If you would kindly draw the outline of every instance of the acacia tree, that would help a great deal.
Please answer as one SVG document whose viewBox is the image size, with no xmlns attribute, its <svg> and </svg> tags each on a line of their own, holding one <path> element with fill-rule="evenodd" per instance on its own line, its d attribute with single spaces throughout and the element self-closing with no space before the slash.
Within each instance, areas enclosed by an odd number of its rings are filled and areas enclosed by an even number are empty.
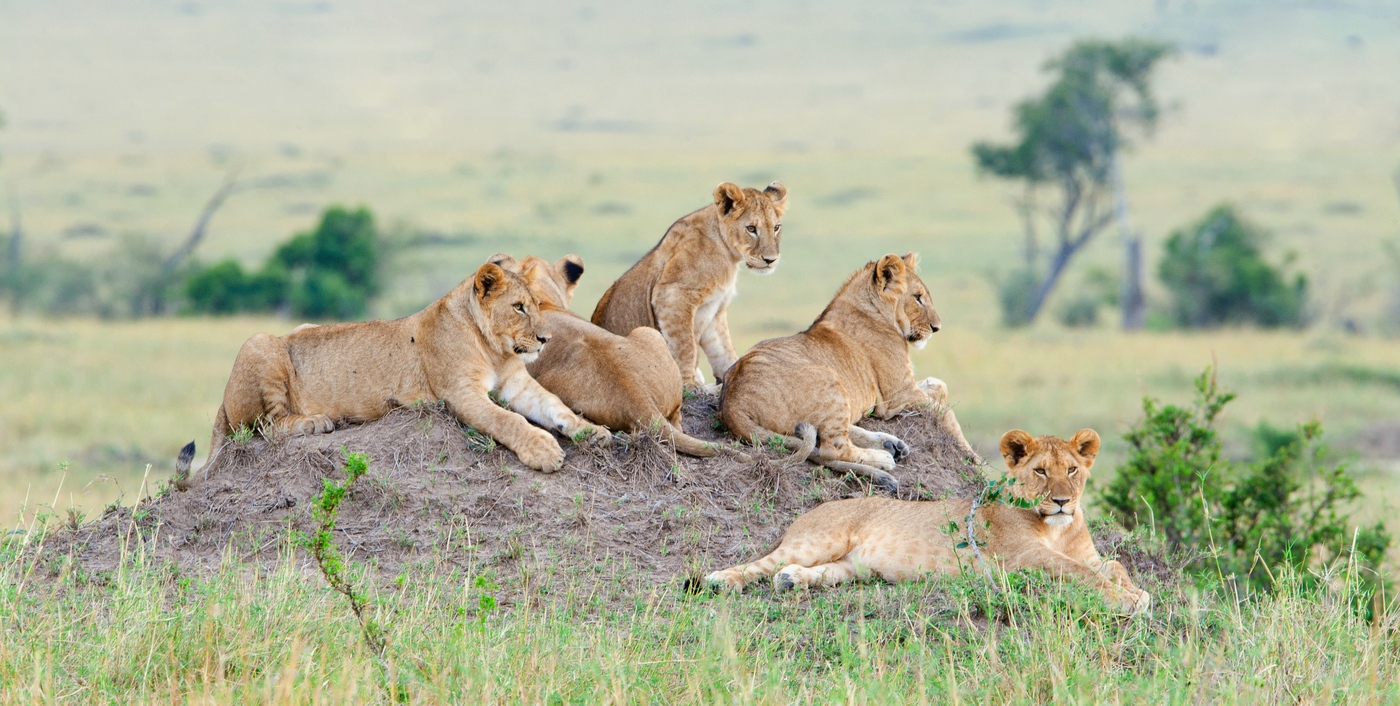
<svg viewBox="0 0 1400 706">
<path fill-rule="evenodd" d="M 1008 325 L 1025 325 L 1035 320 L 1072 258 L 1116 218 L 1124 234 L 1125 268 L 1121 294 L 1125 328 L 1140 328 L 1143 309 L 1140 237 L 1129 227 L 1119 160 L 1130 128 L 1150 136 L 1160 112 L 1150 84 L 1153 67 L 1174 50 L 1171 45 L 1150 40 L 1131 38 L 1116 42 L 1089 39 L 1075 43 L 1064 54 L 1046 63 L 1044 69 L 1057 75 L 1042 96 L 1021 101 L 1014 109 L 1015 143 L 1003 145 L 978 142 L 972 148 L 979 172 L 1022 183 L 1023 191 L 1016 204 L 1024 227 L 1023 271 L 1002 284 L 1003 316 Z M 1048 219 L 1053 236 L 1049 253 L 1042 248 L 1039 222 Z"/>
</svg>

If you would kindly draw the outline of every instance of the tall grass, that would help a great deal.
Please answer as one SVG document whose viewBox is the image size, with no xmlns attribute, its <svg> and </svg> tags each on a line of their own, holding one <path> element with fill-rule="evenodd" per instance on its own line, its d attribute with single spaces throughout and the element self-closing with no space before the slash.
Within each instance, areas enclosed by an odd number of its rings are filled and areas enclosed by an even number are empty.
<svg viewBox="0 0 1400 706">
<path fill-rule="evenodd" d="M 508 567 L 464 568 L 432 558 L 379 585 L 372 598 L 394 617 L 388 653 L 399 678 L 386 687 L 344 601 L 289 549 L 276 567 L 265 571 L 227 559 L 217 574 L 196 577 L 152 562 L 134 541 L 113 571 L 92 575 L 60 559 L 39 562 L 11 546 L 0 574 L 0 696 L 4 701 L 345 703 L 379 701 L 513 703 L 724 702 L 751 703 L 938 703 L 1032 701 L 1137 702 L 1240 702 L 1315 701 L 1373 703 L 1400 699 L 1400 611 L 1393 605 L 1369 623 L 1348 606 L 1354 584 L 1343 570 L 1323 594 L 1306 592 L 1285 574 L 1277 594 L 1238 604 L 1213 593 L 1159 586 L 1152 616 L 1133 619 L 1112 616 L 1095 593 L 1033 573 L 1001 576 L 999 591 L 972 575 L 893 585 L 873 583 L 780 596 L 763 587 L 740 596 L 688 595 L 677 585 L 640 586 L 615 566 L 616 581 L 587 586 L 568 576 L 521 576 Z M 498 608 L 481 598 L 497 581 L 520 590 Z"/>
</svg>

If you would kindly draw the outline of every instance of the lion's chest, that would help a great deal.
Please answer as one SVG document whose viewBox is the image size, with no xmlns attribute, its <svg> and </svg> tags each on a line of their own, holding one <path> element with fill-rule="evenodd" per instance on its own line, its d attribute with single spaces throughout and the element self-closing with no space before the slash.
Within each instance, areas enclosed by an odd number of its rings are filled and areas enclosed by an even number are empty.
<svg viewBox="0 0 1400 706">
<path fill-rule="evenodd" d="M 720 283 L 701 302 L 697 308 L 694 318 L 694 326 L 697 334 L 709 330 L 713 325 L 718 312 L 727 306 L 737 294 L 737 275 L 739 265 L 736 265 L 727 280 Z"/>
</svg>

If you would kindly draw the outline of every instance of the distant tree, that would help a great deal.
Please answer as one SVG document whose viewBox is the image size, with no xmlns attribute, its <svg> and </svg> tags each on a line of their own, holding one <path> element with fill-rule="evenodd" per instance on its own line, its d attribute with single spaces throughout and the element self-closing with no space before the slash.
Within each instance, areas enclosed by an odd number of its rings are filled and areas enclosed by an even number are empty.
<svg viewBox="0 0 1400 706">
<path fill-rule="evenodd" d="M 1195 224 L 1173 233 L 1166 242 L 1164 256 L 1159 265 L 1159 277 L 1172 295 L 1172 315 L 1179 326 L 1195 328 L 1245 323 L 1270 327 L 1303 325 L 1307 285 L 1305 276 L 1299 273 L 1289 283 L 1279 267 L 1269 264 L 1263 257 L 1262 248 L 1267 238 L 1266 232 L 1244 220 L 1231 205 L 1221 205 L 1214 208 Z"/>
<path fill-rule="evenodd" d="M 368 302 L 381 291 L 378 269 L 380 242 L 370 210 L 362 208 L 353 211 L 336 206 L 327 209 L 315 230 L 296 235 L 279 246 L 260 271 L 248 274 L 236 260 L 226 260 L 209 267 L 199 269 L 186 280 L 185 293 L 191 310 L 202 313 L 223 314 L 285 310 L 298 317 L 313 319 L 354 319 L 364 316 Z"/>
<path fill-rule="evenodd" d="M 1020 102 L 1013 111 L 1017 141 L 1006 146 L 980 142 L 971 147 L 979 172 L 1023 183 L 1024 193 L 1018 203 L 1025 234 L 1022 270 L 1002 282 L 1003 318 L 1008 325 L 1025 325 L 1035 320 L 1072 258 L 1117 217 L 1124 234 L 1125 260 L 1124 290 L 1120 298 L 1125 311 L 1125 325 L 1140 326 L 1142 305 L 1139 239 L 1128 225 L 1125 196 L 1118 162 L 1130 127 L 1150 135 L 1160 112 L 1150 86 L 1153 67 L 1173 51 L 1171 44 L 1131 38 L 1116 42 L 1089 40 L 1078 42 L 1044 67 L 1057 76 L 1042 96 Z M 1054 249 L 1045 262 L 1036 222 L 1048 217 L 1054 234 Z M 1042 209 L 1041 190 L 1054 190 L 1053 203 Z M 1114 210 L 1105 205 L 1111 193 L 1117 196 Z"/>
</svg>

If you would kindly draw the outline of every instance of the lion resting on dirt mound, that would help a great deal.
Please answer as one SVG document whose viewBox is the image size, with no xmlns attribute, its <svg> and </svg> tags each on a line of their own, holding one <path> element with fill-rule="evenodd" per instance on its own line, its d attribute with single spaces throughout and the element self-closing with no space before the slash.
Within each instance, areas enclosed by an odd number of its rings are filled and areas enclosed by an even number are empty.
<svg viewBox="0 0 1400 706">
<path fill-rule="evenodd" d="M 1058 577 L 1075 577 L 1099 588 L 1113 606 L 1130 615 L 1150 609 L 1151 595 L 1135 586 L 1119 561 L 1104 561 L 1096 551 L 1079 501 L 1101 443 L 1097 432 L 1084 428 L 1067 441 L 1051 436 L 1033 437 L 1021 430 L 1010 431 L 1001 439 L 1001 450 L 1015 483 L 1010 486 L 1012 496 L 1039 503 L 1031 509 L 996 503 L 975 508 L 973 542 L 986 542 L 982 550 L 956 548 L 968 538 L 967 517 L 974 509 L 972 499 L 953 499 L 937 502 L 917 502 L 869 497 L 827 502 L 794 520 L 775 551 L 754 562 L 711 573 L 704 578 L 708 585 L 734 591 L 764 576 L 772 576 L 777 589 L 835 584 L 873 574 L 890 581 L 908 580 L 929 572 L 958 574 L 964 566 L 983 561 L 980 551 L 1006 571 L 1039 567 Z"/>
<path fill-rule="evenodd" d="M 613 334 L 625 336 L 639 326 L 659 329 L 678 367 L 685 389 L 694 390 L 704 386 L 703 375 L 697 366 L 697 344 L 702 347 L 718 382 L 722 382 L 737 358 L 727 325 L 727 308 L 736 293 L 737 270 L 741 262 L 758 275 L 774 273 L 780 256 L 781 218 L 787 207 L 787 188 L 776 180 L 763 190 L 743 189 L 730 182 L 721 183 L 713 193 L 714 203 L 676 221 L 653 249 L 616 281 L 601 298 L 590 320 Z"/>
<path fill-rule="evenodd" d="M 237 428 L 265 424 L 282 433 L 299 435 L 331 432 L 338 422 L 360 422 L 380 418 L 397 406 L 423 400 L 445 400 L 456 417 L 513 450 L 525 465 L 548 473 L 561 469 L 565 454 L 552 434 L 529 421 L 576 439 L 585 434 L 598 442 L 610 439 L 608 432 L 582 419 L 529 375 L 525 364 L 537 356 L 550 335 L 534 298 L 522 277 L 487 262 L 449 294 L 415 315 L 396 320 L 300 327 L 284 337 L 257 334 L 244 343 L 237 356 L 213 430 L 209 465 L 213 463 L 227 436 Z M 493 392 L 511 408 L 505 410 L 490 398 Z"/>
<path fill-rule="evenodd" d="M 518 261 L 506 254 L 496 254 L 487 260 L 521 276 L 538 300 L 542 319 L 552 334 L 551 342 L 527 368 L 539 383 L 587 419 L 612 429 L 632 432 L 657 431 L 681 453 L 699 457 L 714 456 L 722 450 L 719 445 L 693 438 L 682 431 L 682 389 L 680 375 L 661 334 L 654 328 L 638 327 L 625 336 L 616 335 L 594 325 L 567 308 L 584 269 L 582 259 L 570 254 L 553 264 L 534 256 Z M 747 462 L 745 454 L 729 451 Z"/>
<path fill-rule="evenodd" d="M 868 431 L 855 423 L 868 414 L 885 420 L 913 407 L 947 403 L 947 386 L 934 377 L 916 383 L 908 345 L 922 348 L 941 325 L 926 287 L 915 272 L 917 257 L 911 252 L 902 258 L 892 253 L 866 265 L 847 280 L 827 308 L 805 332 L 761 342 L 742 357 L 727 373 L 721 399 L 721 420 L 734 436 L 757 445 L 779 435 L 790 448 L 804 448 L 812 462 L 865 475 L 892 492 L 898 489 L 896 481 L 888 472 L 908 454 L 908 445 L 893 435 Z M 951 410 L 940 410 L 942 425 L 972 453 Z M 807 437 L 799 439 L 788 436 L 789 432 Z"/>
</svg>

